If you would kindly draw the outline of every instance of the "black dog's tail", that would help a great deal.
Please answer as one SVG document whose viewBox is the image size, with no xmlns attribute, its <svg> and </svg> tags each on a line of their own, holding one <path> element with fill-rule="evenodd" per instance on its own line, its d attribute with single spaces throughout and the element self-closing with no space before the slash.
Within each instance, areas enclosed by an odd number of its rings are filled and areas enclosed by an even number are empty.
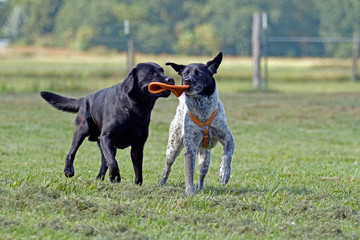
<svg viewBox="0 0 360 240">
<path fill-rule="evenodd" d="M 74 113 L 78 112 L 81 105 L 84 100 L 84 98 L 75 99 L 62 96 L 54 93 L 43 91 L 40 94 L 47 102 L 55 108 L 62 111 L 70 112 Z"/>
</svg>

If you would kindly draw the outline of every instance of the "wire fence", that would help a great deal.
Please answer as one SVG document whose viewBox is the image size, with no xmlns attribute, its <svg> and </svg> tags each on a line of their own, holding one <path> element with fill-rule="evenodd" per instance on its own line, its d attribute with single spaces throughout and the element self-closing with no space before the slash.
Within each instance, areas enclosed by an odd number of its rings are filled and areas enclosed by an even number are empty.
<svg viewBox="0 0 360 240">
<path fill-rule="evenodd" d="M 327 38 L 329 39 L 306 37 L 307 38 L 293 37 L 269 37 L 267 43 L 268 50 L 274 54 L 268 58 L 263 60 L 263 80 L 265 84 L 267 79 L 268 85 L 263 87 L 270 90 L 289 91 L 309 91 L 328 92 L 357 91 L 360 89 L 356 80 L 357 76 L 358 63 L 354 59 L 352 55 L 340 57 L 323 57 L 323 48 L 352 48 L 354 43 L 352 38 Z M 301 57 L 291 57 L 289 50 L 293 44 L 302 44 L 301 53 L 294 53 L 300 48 L 294 48 L 293 54 L 300 54 Z M 287 57 L 278 57 L 284 55 L 285 50 L 288 52 Z"/>
<path fill-rule="evenodd" d="M 267 91 L 294 92 L 360 92 L 360 83 L 358 75 L 359 63 L 357 62 L 359 47 L 359 36 L 355 33 L 353 37 L 338 37 L 284 36 L 275 36 L 268 33 L 263 28 L 261 43 L 262 58 L 260 64 L 261 83 L 259 89 Z M 39 79 L 55 79 L 59 85 L 68 81 L 67 78 L 86 78 L 90 76 L 94 78 L 122 78 L 129 71 L 127 65 L 136 64 L 140 61 L 152 61 L 157 62 L 161 65 L 168 61 L 177 61 L 181 64 L 187 64 L 193 61 L 205 62 L 212 57 L 184 57 L 163 55 L 159 56 L 147 56 L 136 53 L 136 41 L 134 42 L 135 60 L 131 64 L 124 58 L 116 58 L 121 60 L 109 62 L 106 57 L 100 58 L 105 61 L 100 63 L 100 59 L 96 60 L 96 68 L 80 63 L 72 63 L 67 66 L 49 62 L 38 66 L 28 62 L 20 63 L 21 67 L 8 66 L 5 61 L 0 68 L 0 76 L 4 76 L 0 86 L 0 90 L 6 91 L 13 88 L 13 82 L 5 84 L 5 77 L 32 76 L 38 80 L 31 80 L 31 88 L 37 90 L 41 85 Z M 253 81 L 253 64 L 250 56 L 232 56 L 226 55 L 216 78 L 220 80 L 219 85 L 220 90 L 234 92 L 254 91 Z M 100 46 L 105 42 L 110 42 L 117 45 L 123 45 L 125 50 L 128 46 L 127 39 L 107 38 L 98 38 L 94 39 Z M 75 83 L 60 87 L 58 89 L 71 90 Z M 52 87 L 56 89 L 57 85 L 51 82 Z M 30 53 L 26 55 L 32 56 L 37 54 Z M 30 64 L 29 68 L 26 68 L 26 64 Z M 178 77 L 175 73 L 173 77 Z"/>
<path fill-rule="evenodd" d="M 360 90 L 359 84 L 357 81 L 358 70 L 359 34 L 355 31 L 352 37 L 285 36 L 275 36 L 268 34 L 267 17 L 266 13 L 261 13 L 255 12 L 253 16 L 252 34 L 253 80 L 253 87 L 257 89 L 263 89 L 266 91 L 306 91 L 329 92 L 355 92 Z M 313 26 L 307 26 L 310 33 Z"/>
</svg>

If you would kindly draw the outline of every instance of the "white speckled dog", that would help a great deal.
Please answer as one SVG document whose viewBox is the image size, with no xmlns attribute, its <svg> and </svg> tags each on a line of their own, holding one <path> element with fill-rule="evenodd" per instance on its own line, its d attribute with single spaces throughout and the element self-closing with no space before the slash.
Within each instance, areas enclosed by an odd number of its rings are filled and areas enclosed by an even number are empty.
<svg viewBox="0 0 360 240">
<path fill-rule="evenodd" d="M 182 83 L 189 86 L 184 95 L 179 98 L 179 104 L 177 108 L 175 116 L 170 125 L 168 144 L 166 154 L 166 163 L 159 184 L 161 186 L 166 184 L 173 164 L 176 158 L 184 147 L 186 148 L 185 159 L 185 175 L 186 193 L 192 196 L 195 192 L 194 179 L 195 159 L 198 154 L 199 179 L 197 185 L 197 189 L 202 190 L 204 183 L 204 179 L 208 171 L 210 163 L 210 149 L 214 148 L 219 140 L 223 147 L 224 151 L 220 167 L 219 180 L 222 185 L 226 185 L 230 178 L 231 168 L 231 162 L 235 147 L 235 143 L 231 132 L 227 125 L 224 108 L 218 96 L 215 80 L 213 76 L 216 72 L 222 60 L 222 53 L 220 52 L 214 59 L 204 64 L 198 64 L 180 65 L 173 63 L 165 63 L 171 66 L 182 78 Z"/>
</svg>

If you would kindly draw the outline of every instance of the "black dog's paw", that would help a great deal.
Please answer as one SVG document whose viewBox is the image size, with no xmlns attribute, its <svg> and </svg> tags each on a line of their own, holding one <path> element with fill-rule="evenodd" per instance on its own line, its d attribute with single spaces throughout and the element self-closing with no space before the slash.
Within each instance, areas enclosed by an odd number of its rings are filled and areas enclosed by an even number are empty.
<svg viewBox="0 0 360 240">
<path fill-rule="evenodd" d="M 143 179 L 138 179 L 136 178 L 134 182 L 135 184 L 141 186 L 143 182 Z"/>
<path fill-rule="evenodd" d="M 103 180 L 105 179 L 105 175 L 101 174 L 98 174 L 96 178 L 98 180 L 104 181 Z"/>
<path fill-rule="evenodd" d="M 119 173 L 118 176 L 117 174 L 114 178 L 114 176 L 110 176 L 110 180 L 113 184 L 115 182 L 120 183 L 121 182 L 121 178 Z"/>
<path fill-rule="evenodd" d="M 64 171 L 64 175 L 68 178 L 70 178 L 74 176 L 74 168 L 72 167 L 67 167 L 69 168 L 65 168 Z"/>
<path fill-rule="evenodd" d="M 118 168 L 111 168 L 113 169 L 109 169 L 109 177 L 111 182 L 119 182 L 117 183 L 121 182 L 121 180 L 120 173 Z"/>
</svg>

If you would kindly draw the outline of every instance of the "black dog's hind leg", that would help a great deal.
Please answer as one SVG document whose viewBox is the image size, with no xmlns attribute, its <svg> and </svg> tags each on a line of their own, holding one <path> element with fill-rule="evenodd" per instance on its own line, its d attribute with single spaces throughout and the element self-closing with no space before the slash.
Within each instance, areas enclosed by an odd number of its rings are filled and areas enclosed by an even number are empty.
<svg viewBox="0 0 360 240">
<path fill-rule="evenodd" d="M 85 118 L 79 113 L 75 120 L 76 126 L 75 133 L 74 131 L 72 144 L 69 152 L 66 158 L 65 163 L 64 173 L 66 177 L 70 177 L 69 178 L 74 176 L 74 169 L 73 164 L 75 157 L 77 151 L 83 141 L 89 134 L 88 132 L 89 128 L 88 124 Z"/>
<path fill-rule="evenodd" d="M 116 159 L 115 160 L 116 151 L 115 147 L 112 145 L 111 140 L 108 135 L 101 135 L 99 138 L 101 151 L 106 161 L 106 164 L 109 169 L 109 177 L 111 182 L 120 182 L 121 180 L 120 173 Z"/>
<path fill-rule="evenodd" d="M 141 186 L 143 182 L 142 168 L 143 162 L 143 146 L 132 146 L 131 149 L 131 157 L 135 174 L 135 184 L 137 184 Z"/>
<path fill-rule="evenodd" d="M 105 178 L 105 175 L 108 169 L 105 156 L 104 155 L 102 152 L 100 144 L 100 143 L 99 139 L 97 142 L 101 152 L 101 166 L 99 172 L 97 176 L 97 179 L 102 180 L 106 179 Z M 116 154 L 117 153 L 113 154 L 116 155 Z"/>
</svg>

